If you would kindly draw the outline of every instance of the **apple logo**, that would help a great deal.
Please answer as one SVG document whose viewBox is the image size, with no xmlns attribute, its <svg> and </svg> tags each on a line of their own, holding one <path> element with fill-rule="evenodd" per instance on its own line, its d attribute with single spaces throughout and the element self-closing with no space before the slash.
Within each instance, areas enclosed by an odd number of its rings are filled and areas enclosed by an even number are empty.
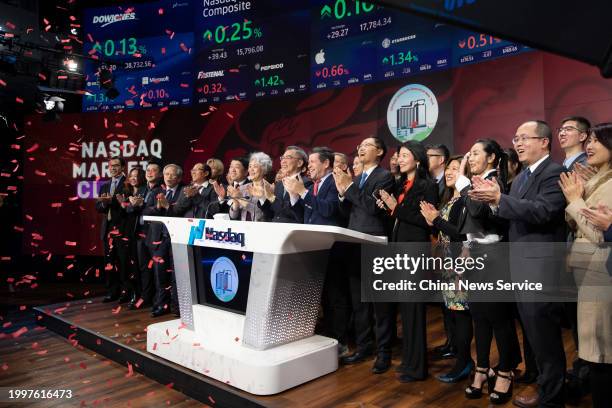
<svg viewBox="0 0 612 408">
<path fill-rule="evenodd" d="M 322 48 L 315 56 L 315 62 L 318 64 L 323 64 L 325 61 L 325 54 Z"/>
</svg>

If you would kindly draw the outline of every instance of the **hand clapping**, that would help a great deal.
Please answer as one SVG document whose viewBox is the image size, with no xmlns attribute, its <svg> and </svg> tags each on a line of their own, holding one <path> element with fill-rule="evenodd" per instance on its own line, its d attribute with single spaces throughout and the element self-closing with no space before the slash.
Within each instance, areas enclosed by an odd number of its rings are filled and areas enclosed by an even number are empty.
<svg viewBox="0 0 612 408">
<path fill-rule="evenodd" d="M 575 171 L 570 173 L 561 173 L 560 177 L 559 184 L 566 199 L 568 203 L 570 203 L 581 198 L 584 193 L 584 187 L 583 180 Z"/>
</svg>

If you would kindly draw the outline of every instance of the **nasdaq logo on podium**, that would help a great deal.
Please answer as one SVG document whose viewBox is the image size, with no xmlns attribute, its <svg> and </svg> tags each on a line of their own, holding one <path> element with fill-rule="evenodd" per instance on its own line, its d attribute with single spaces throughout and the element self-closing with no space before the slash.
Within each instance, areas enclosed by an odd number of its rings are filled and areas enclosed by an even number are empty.
<svg viewBox="0 0 612 408">
<path fill-rule="evenodd" d="M 212 289 L 218 299 L 223 302 L 229 302 L 236 296 L 239 284 L 239 279 L 236 267 L 230 259 L 226 257 L 219 257 L 214 262 L 210 274 L 210 280 Z"/>
</svg>

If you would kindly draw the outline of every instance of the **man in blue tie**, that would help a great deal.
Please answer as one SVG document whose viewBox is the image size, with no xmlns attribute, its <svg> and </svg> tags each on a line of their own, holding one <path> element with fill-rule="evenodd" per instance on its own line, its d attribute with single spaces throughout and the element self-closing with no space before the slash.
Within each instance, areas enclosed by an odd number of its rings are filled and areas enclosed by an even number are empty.
<svg viewBox="0 0 612 408">
<path fill-rule="evenodd" d="M 121 210 L 121 203 L 117 200 L 116 196 L 122 192 L 125 179 L 124 171 L 125 167 L 125 160 L 120 157 L 111 157 L 108 162 L 108 169 L 111 179 L 101 186 L 95 205 L 96 210 L 103 215 L 100 227 L 100 237 L 103 242 L 104 254 L 104 269 L 106 273 L 106 282 L 107 294 L 102 302 L 111 302 L 121 297 L 121 301 L 125 301 L 129 300 L 127 271 L 121 270 L 120 266 L 119 257 L 127 256 L 127 252 L 123 251 L 123 245 L 115 245 L 121 237 L 118 236 L 119 232 L 119 226 L 122 222 L 123 218 L 123 214 Z"/>
<path fill-rule="evenodd" d="M 392 193 L 394 179 L 389 171 L 381 167 L 380 163 L 384 157 L 387 149 L 383 140 L 377 137 L 368 137 L 361 142 L 357 148 L 358 157 L 363 166 L 363 171 L 360 177 L 353 179 L 349 171 L 345 172 L 338 168 L 334 168 L 333 175 L 339 195 L 340 207 L 341 211 L 347 214 L 349 219 L 348 228 L 371 235 L 388 236 L 388 231 L 386 219 L 386 212 L 376 205 L 375 192 L 382 190 Z M 372 303 L 361 303 L 361 247 L 357 245 L 352 247 L 352 252 L 348 258 L 349 264 L 349 285 L 354 318 L 356 350 L 352 355 L 340 359 L 343 364 L 353 364 L 363 361 L 374 353 L 372 322 L 373 318 L 373 312 Z"/>
</svg>

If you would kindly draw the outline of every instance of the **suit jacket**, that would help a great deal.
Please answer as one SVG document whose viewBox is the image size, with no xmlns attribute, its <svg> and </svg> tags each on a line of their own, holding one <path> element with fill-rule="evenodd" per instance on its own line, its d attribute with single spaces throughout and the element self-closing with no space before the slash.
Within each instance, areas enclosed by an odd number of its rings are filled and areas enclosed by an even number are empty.
<svg viewBox="0 0 612 408">
<path fill-rule="evenodd" d="M 401 203 L 396 206 L 392 214 L 395 218 L 395 222 L 391 238 L 392 242 L 430 242 L 431 227 L 427 223 L 420 210 L 420 201 L 426 201 L 437 207 L 438 201 L 438 185 L 434 180 L 416 178 L 412 186 L 405 196 Z M 396 199 L 400 195 L 403 190 L 403 186 L 399 182 L 395 192 Z"/>
<path fill-rule="evenodd" d="M 568 169 L 568 171 L 573 171 L 576 164 L 577 163 L 579 163 L 586 166 L 587 164 L 587 156 L 585 152 L 583 152 L 578 156 L 574 160 L 570 165 Z"/>
<path fill-rule="evenodd" d="M 217 201 L 218 203 L 218 197 L 214 190 L 214 187 L 210 183 L 193 197 L 186 197 L 183 189 L 175 205 L 170 208 L 167 215 L 172 216 L 191 218 L 212 218 L 210 208 L 214 206 Z"/>
<path fill-rule="evenodd" d="M 565 249 L 563 245 L 549 245 L 545 243 L 560 242 L 566 242 L 566 226 L 564 218 L 564 213 L 566 201 L 559 185 L 560 174 L 565 171 L 564 167 L 554 162 L 548 156 L 529 177 L 520 192 L 517 182 L 513 183 L 511 191 L 507 194 L 502 194 L 498 209 L 498 216 L 509 220 L 510 264 L 513 281 L 520 281 L 524 279 L 549 285 L 557 286 L 560 280 L 565 258 Z"/>
<path fill-rule="evenodd" d="M 492 234 L 498 234 L 501 238 L 506 237 L 508 225 L 507 221 L 494 215 L 490 206 L 486 203 L 475 201 L 469 198 L 468 193 L 471 189 L 471 185 L 463 189 L 460 193 L 464 200 L 464 207 L 458 222 L 461 234 L 475 233 Z M 490 180 L 497 176 L 497 171 L 491 171 L 484 179 Z M 504 186 L 500 185 L 501 192 L 504 192 Z"/>
<path fill-rule="evenodd" d="M 271 220 L 272 222 L 291 223 L 304 223 L 304 203 L 299 199 L 292 207 L 289 193 L 286 194 L 282 181 L 277 181 L 275 184 L 275 199 L 273 203 L 267 200 L 263 204 L 259 203 L 257 204 L 266 215 L 265 218 Z M 303 176 L 302 178 L 304 185 L 308 190 L 314 183 L 307 177 Z"/>
<path fill-rule="evenodd" d="M 211 204 L 208 210 L 208 216 L 212 218 L 214 214 L 221 213 L 229 213 L 229 207 L 230 209 L 229 200 L 225 200 L 220 203 L 217 195 L 217 202 Z M 244 185 L 248 183 L 248 179 L 245 178 L 243 181 L 238 184 L 239 186 Z M 221 182 L 227 192 L 228 183 Z"/>
<path fill-rule="evenodd" d="M 158 209 L 156 196 L 160 193 L 165 194 L 165 190 L 161 189 L 157 191 L 157 194 L 151 194 L 150 198 L 142 212 L 143 215 L 166 216 L 174 210 L 170 209 L 174 206 L 181 194 L 183 186 L 179 184 L 176 189 L 175 193 L 169 201 L 170 207 L 167 211 L 165 208 Z M 155 222 L 150 224 L 145 243 L 151 247 L 155 247 L 159 245 L 164 241 L 169 240 L 169 234 L 164 224 Z"/>
<path fill-rule="evenodd" d="M 119 179 L 110 203 L 104 203 L 96 200 L 95 207 L 98 212 L 103 214 L 102 221 L 100 227 L 100 239 L 104 241 L 109 231 L 116 228 L 119 229 L 123 221 L 124 215 L 122 211 L 121 203 L 117 200 L 116 195 L 123 192 L 123 184 L 125 181 L 125 176 L 122 175 Z M 99 191 L 100 195 L 110 193 L 112 179 L 109 179 L 106 183 L 102 184 Z M 108 216 L 110 211 L 110 220 Z"/>
<path fill-rule="evenodd" d="M 394 178 L 389 171 L 379 166 L 374 168 L 361 189 L 359 187 L 360 177 L 355 177 L 352 184 L 346 191 L 344 195 L 344 199 L 341 203 L 341 211 L 347 214 L 349 219 L 348 228 L 356 231 L 379 236 L 383 235 L 387 236 L 389 232 L 386 224 L 387 216 L 386 210 L 379 208 L 376 203 L 373 193 L 382 189 L 391 194 L 393 194 Z"/>
<path fill-rule="evenodd" d="M 306 224 L 312 224 L 340 226 L 342 221 L 339 215 L 339 204 L 338 193 L 333 176 L 331 174 L 319 185 L 317 195 L 314 197 L 314 184 L 308 188 L 308 192 L 305 197 L 301 200 L 304 213 L 302 221 Z"/>
</svg>

